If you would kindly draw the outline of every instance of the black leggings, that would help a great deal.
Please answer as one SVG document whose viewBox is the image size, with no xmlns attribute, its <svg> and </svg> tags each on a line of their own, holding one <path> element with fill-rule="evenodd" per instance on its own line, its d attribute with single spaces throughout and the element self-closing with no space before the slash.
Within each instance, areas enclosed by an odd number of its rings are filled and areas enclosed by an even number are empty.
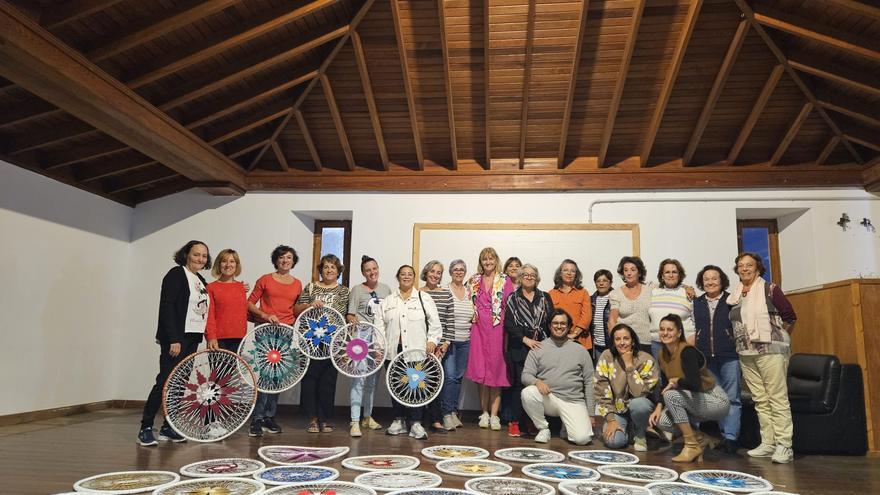
<svg viewBox="0 0 880 495">
<path fill-rule="evenodd" d="M 173 369 L 184 359 L 197 351 L 198 347 L 204 335 L 196 333 L 186 333 L 181 344 L 181 349 L 179 354 L 173 357 L 169 355 L 170 344 L 166 343 L 160 343 L 159 372 L 156 376 L 155 382 L 149 394 L 143 410 L 141 427 L 153 427 L 154 419 L 160 408 L 162 403 L 162 394 L 165 383 Z"/>
<path fill-rule="evenodd" d="M 300 404 L 305 415 L 310 418 L 317 418 L 320 423 L 328 421 L 332 416 L 335 400 L 335 391 L 338 372 L 329 359 L 325 360 L 311 360 L 305 375 L 302 380 Z"/>
</svg>

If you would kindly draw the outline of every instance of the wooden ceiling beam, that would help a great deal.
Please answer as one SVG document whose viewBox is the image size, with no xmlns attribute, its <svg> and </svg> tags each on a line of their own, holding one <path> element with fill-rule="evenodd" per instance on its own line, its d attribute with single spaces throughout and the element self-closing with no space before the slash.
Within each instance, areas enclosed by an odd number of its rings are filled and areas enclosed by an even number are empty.
<svg viewBox="0 0 880 495">
<path fill-rule="evenodd" d="M 880 62 L 880 49 L 868 39 L 862 39 L 847 32 L 830 27 L 808 19 L 793 15 L 757 4 L 754 8 L 754 20 L 763 25 L 805 39 L 827 45 L 839 50 L 876 62 Z"/>
<path fill-rule="evenodd" d="M 322 163 L 320 157 L 312 139 L 303 115 L 297 108 L 294 112 L 295 118 L 300 131 L 313 162 L 316 171 L 322 171 Z"/>
<path fill-rule="evenodd" d="M 863 181 L 865 190 L 869 192 L 880 193 L 880 155 L 876 156 L 867 164 L 868 166 L 863 172 Z"/>
<path fill-rule="evenodd" d="M 633 53 L 646 0 L 636 0 L 633 11 L 629 29 L 629 35 L 625 46 L 616 80 L 616 83 L 609 110 L 603 129 L 602 139 L 601 139 L 597 162 L 599 168 L 603 168 L 612 137 L 616 120 L 617 113 L 620 105 Z"/>
<path fill-rule="evenodd" d="M 560 131 L 560 143 L 558 153 L 558 168 L 563 169 L 566 165 L 566 156 L 565 155 L 571 115 L 579 72 L 582 49 L 583 39 L 587 24 L 589 5 L 589 0 L 582 0 L 581 5 L 580 21 L 577 35 L 574 56 L 570 74 L 569 86 L 563 114 L 562 125 Z"/>
<path fill-rule="evenodd" d="M 862 75 L 851 71 L 843 67 L 836 67 L 829 64 L 825 64 L 814 62 L 806 63 L 808 55 L 793 55 L 789 61 L 789 65 L 796 70 L 807 73 L 825 80 L 850 87 L 851 88 L 871 94 L 875 96 L 880 96 L 880 85 Z"/>
<path fill-rule="evenodd" d="M 287 2 L 274 9 L 265 12 L 228 30 L 210 36 L 203 41 L 190 47 L 186 46 L 174 51 L 138 75 L 128 78 L 126 84 L 131 88 L 136 89 L 215 56 L 227 50 L 306 16 L 335 3 L 341 0 L 317 0 L 303 5 L 299 3 L 292 6 Z M 181 52 L 185 53 L 182 57 Z"/>
<path fill-rule="evenodd" d="M 445 0 L 437 0 L 437 6 L 439 19 L 440 39 L 442 52 L 444 76 L 444 82 L 446 90 L 447 114 L 448 119 L 451 145 L 451 161 L 453 170 L 458 169 L 458 156 L 453 101 L 453 92 L 452 83 L 450 75 L 449 49 L 447 45 L 446 20 L 445 9 Z"/>
<path fill-rule="evenodd" d="M 51 171 L 87 161 L 108 156 L 125 151 L 129 149 L 127 145 L 111 138 L 110 139 L 98 141 L 85 145 L 76 147 L 72 152 L 64 152 L 45 156 L 41 162 L 45 170 Z"/>
<path fill-rule="evenodd" d="M 120 2 L 122 0 L 69 0 L 60 5 L 48 7 L 44 9 L 40 17 L 39 23 L 45 28 L 49 30 L 58 28 L 108 8 Z"/>
<path fill-rule="evenodd" d="M 95 63 L 108 59 L 118 54 L 174 31 L 224 9 L 238 2 L 240 0 L 191 0 L 181 5 L 176 5 L 170 12 L 163 12 L 158 15 L 158 20 L 143 28 L 131 33 L 122 35 L 114 40 L 102 43 L 96 48 L 88 52 L 86 56 Z"/>
<path fill-rule="evenodd" d="M 290 168 L 287 160 L 276 140 L 271 143 L 271 147 L 276 158 L 279 164 L 283 171 L 289 171 Z"/>
<path fill-rule="evenodd" d="M 770 160 L 770 165 L 777 165 L 785 153 L 807 119 L 813 108 L 812 103 L 808 102 L 803 105 L 803 106 L 777 147 Z"/>
<path fill-rule="evenodd" d="M 840 129 L 824 109 L 818 106 L 818 102 L 812 91 L 806 84 L 789 62 L 788 58 L 781 50 L 777 44 L 767 32 L 762 25 L 756 21 L 754 12 L 746 0 L 734 0 L 744 16 L 759 35 L 773 55 L 777 58 L 778 62 L 784 66 L 787 73 L 807 98 L 816 108 L 818 113 L 835 134 L 842 137 L 842 133 Z M 847 141 L 843 140 L 844 145 L 856 161 L 862 164 L 862 159 L 857 150 Z"/>
<path fill-rule="evenodd" d="M 751 26 L 747 20 L 741 20 L 726 53 L 706 100 L 683 155 L 682 159 L 684 166 L 689 166 L 701 140 L 703 134 L 711 118 L 712 114 L 730 73 L 736 61 L 739 52 Z"/>
<path fill-rule="evenodd" d="M 103 71 L 49 33 L 10 4 L 3 1 L 0 5 L 0 57 L 3 61 L 3 75 L 39 97 L 62 108 L 74 116 L 191 179 L 200 181 L 211 180 L 231 182 L 240 187 L 244 187 L 244 175 L 234 163 Z"/>
<path fill-rule="evenodd" d="M 18 139 L 11 139 L 9 144 L 6 147 L 8 155 L 13 156 L 18 154 L 43 148 L 68 141 L 72 139 L 82 138 L 102 133 L 90 125 L 80 121 L 75 121 L 64 125 L 58 126 L 54 126 L 42 132 L 30 133 Z"/>
<path fill-rule="evenodd" d="M 535 14 L 536 4 L 535 0 L 528 0 L 528 9 L 526 33 L 526 46 L 523 75 L 523 88 L 521 102 L 520 131 L 518 166 L 520 169 L 524 169 L 528 124 L 529 87 L 531 79 L 532 59 L 533 55 Z"/>
<path fill-rule="evenodd" d="M 819 100 L 818 102 L 820 107 L 839 113 L 874 127 L 880 128 L 880 119 L 874 117 L 847 107 L 845 107 L 829 101 Z"/>
<path fill-rule="evenodd" d="M 389 158 L 385 142 L 382 131 L 378 110 L 372 88 L 369 72 L 361 39 L 357 32 L 352 32 L 351 37 L 360 79 L 368 108 L 371 124 L 373 130 L 380 156 L 383 170 L 388 170 L 389 166 Z"/>
<path fill-rule="evenodd" d="M 123 177 L 116 177 L 103 180 L 105 192 L 110 195 L 115 195 L 174 178 L 180 176 L 177 173 L 160 165 L 156 165 L 153 169 L 144 169 L 137 172 L 128 174 Z"/>
<path fill-rule="evenodd" d="M 329 79 L 325 73 L 320 75 L 320 80 L 324 94 L 337 134 L 341 146 L 346 160 L 346 164 L 349 170 L 354 170 L 355 165 L 355 161 L 340 112 L 338 107 L 336 101 Z"/>
<path fill-rule="evenodd" d="M 232 84 L 312 50 L 324 44 L 344 36 L 349 32 L 349 26 L 343 26 L 318 36 L 292 43 L 292 48 L 284 50 L 277 54 L 267 57 L 263 54 L 257 54 L 258 56 L 250 59 L 237 62 L 229 71 L 227 75 L 217 78 L 217 74 L 206 74 L 203 80 L 191 84 L 189 89 L 184 89 L 182 94 L 158 105 L 160 109 L 167 112 L 184 104 L 222 89 Z"/>
<path fill-rule="evenodd" d="M 290 111 L 289 105 L 281 104 L 276 104 L 264 108 L 259 111 L 245 115 L 240 119 L 229 123 L 225 125 L 220 129 L 212 130 L 211 136 L 205 140 L 213 146 L 229 140 L 248 132 L 261 126 L 286 116 Z"/>
<path fill-rule="evenodd" d="M 702 0 L 691 0 L 686 19 L 668 71 L 656 103 L 640 153 L 640 166 L 645 167 L 647 165 L 669 101 L 671 97 L 682 63 L 702 7 Z"/>
<path fill-rule="evenodd" d="M 246 143 L 244 146 L 237 147 L 236 149 L 227 149 L 227 154 L 230 159 L 236 159 L 256 150 L 269 145 L 270 141 L 266 136 L 261 138 L 257 138 L 255 141 Z"/>
<path fill-rule="evenodd" d="M 484 106 L 485 158 L 485 163 L 484 168 L 487 170 L 491 169 L 491 146 L 490 89 L 491 85 L 490 68 L 490 9 L 488 0 L 484 0 L 483 3 L 483 50 L 484 92 Z"/>
<path fill-rule="evenodd" d="M 843 136 L 844 139 L 854 143 L 858 144 L 874 151 L 880 152 L 880 141 L 875 141 L 877 138 L 876 134 L 871 136 L 860 134 L 859 131 L 851 130 L 846 130 Z"/>
<path fill-rule="evenodd" d="M 775 66 L 771 72 L 761 92 L 753 105 L 753 107 L 738 135 L 725 160 L 728 165 L 734 165 L 741 151 L 748 139 L 753 129 L 777 85 L 780 78 L 784 71 L 784 67 L 780 64 Z"/>
<path fill-rule="evenodd" d="M 168 181 L 144 191 L 137 191 L 134 200 L 135 204 L 140 204 L 152 200 L 160 198 L 196 187 L 195 183 L 183 177 L 174 180 Z"/>
<path fill-rule="evenodd" d="M 870 5 L 857 0 L 826 0 L 829 2 L 851 10 L 860 14 L 880 20 L 880 7 Z"/>
<path fill-rule="evenodd" d="M 399 0 L 390 0 L 392 14 L 394 26 L 394 31 L 397 42 L 400 62 L 403 77 L 404 89 L 407 101 L 408 112 L 413 136 L 419 170 L 424 170 L 424 159 L 414 97 L 410 79 L 410 72 L 408 66 L 405 42 L 401 27 Z"/>
<path fill-rule="evenodd" d="M 92 165 L 84 165 L 73 172 L 76 178 L 80 183 L 86 183 L 143 169 L 159 163 L 139 154 L 127 159 L 97 163 Z"/>
<path fill-rule="evenodd" d="M 837 146 L 842 138 L 836 135 L 832 135 L 828 142 L 818 156 L 815 161 L 817 165 L 824 165 L 830 156 L 833 151 Z"/>
<path fill-rule="evenodd" d="M 21 124 L 45 117 L 62 115 L 64 111 L 56 106 L 41 100 L 35 99 L 35 101 L 27 103 L 23 105 L 17 105 L 13 108 L 7 109 L 0 113 L 0 129 Z"/>
<path fill-rule="evenodd" d="M 325 74 L 327 69 L 349 39 L 352 33 L 356 31 L 357 27 L 369 11 L 375 0 L 365 0 L 348 25 L 348 29 L 346 33 L 336 44 L 318 68 L 318 76 Z M 311 80 L 300 95 L 296 99 L 292 107 L 293 111 L 283 119 L 269 138 L 269 143 L 274 142 L 282 131 L 288 124 L 291 118 L 295 116 L 298 110 L 318 82 L 319 76 Z M 253 170 L 259 161 L 268 149 L 268 142 L 255 156 L 247 168 L 248 171 Z"/>
</svg>

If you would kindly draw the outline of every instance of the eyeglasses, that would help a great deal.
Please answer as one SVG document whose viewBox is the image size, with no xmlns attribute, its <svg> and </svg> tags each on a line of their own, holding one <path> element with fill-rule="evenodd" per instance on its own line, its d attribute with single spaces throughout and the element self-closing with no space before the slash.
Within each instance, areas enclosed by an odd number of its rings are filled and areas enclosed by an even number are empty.
<svg viewBox="0 0 880 495">
<path fill-rule="evenodd" d="M 536 274 L 528 273 L 523 273 L 519 275 L 525 279 L 533 279 L 537 278 L 537 275 Z"/>
<path fill-rule="evenodd" d="M 560 327 L 567 327 L 569 323 L 565 322 L 551 322 L 552 327 L 553 326 Z"/>
</svg>

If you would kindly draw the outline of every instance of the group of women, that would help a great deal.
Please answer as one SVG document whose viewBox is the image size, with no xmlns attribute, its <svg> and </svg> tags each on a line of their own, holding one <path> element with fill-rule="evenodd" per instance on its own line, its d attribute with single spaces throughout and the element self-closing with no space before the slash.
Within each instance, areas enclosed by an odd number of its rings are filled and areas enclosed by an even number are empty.
<svg viewBox="0 0 880 495">
<path fill-rule="evenodd" d="M 378 261 L 365 255 L 360 262 L 364 281 L 350 289 L 337 282 L 345 268 L 335 255 L 324 255 L 317 264 L 320 280 L 304 285 L 290 273 L 299 260 L 295 249 L 283 245 L 273 249 L 270 258 L 275 270 L 259 278 L 248 296 L 249 286 L 235 278 L 241 274 L 240 256 L 232 249 L 221 250 L 213 264 L 205 242 L 191 241 L 174 254 L 175 265 L 163 279 L 156 339 L 160 346 L 160 369 L 146 404 L 137 441 L 143 445 L 157 444 L 152 428 L 164 382 L 175 365 L 195 351 L 204 336 L 208 347 L 236 351 L 247 330 L 247 321 L 294 324 L 295 316 L 310 307 L 330 306 L 346 316 L 347 322 L 371 322 L 386 337 L 388 361 L 404 350 L 419 349 L 435 354 L 443 363 L 445 378 L 439 397 L 422 408 L 405 407 L 393 400 L 395 418 L 385 433 L 427 439 L 423 422 L 435 433 L 446 433 L 462 426 L 458 411 L 463 377 L 478 385 L 480 402 L 479 427 L 500 430 L 504 419 L 509 436 L 524 436 L 535 432 L 520 402 L 522 368 L 529 350 L 538 348 L 549 334 L 549 319 L 557 307 L 567 312 L 572 322 L 570 337 L 591 352 L 596 364 L 596 418 L 605 418 L 601 437 L 609 448 L 624 448 L 632 441 L 635 450 L 647 450 L 646 432 L 653 432 L 668 440 L 678 433 L 684 437 L 684 450 L 673 460 L 690 461 L 699 458 L 710 440 L 699 431 L 699 422 L 718 421 L 724 437 L 721 448 L 735 454 L 740 412 L 740 375 L 752 392 L 761 425 L 762 445 L 747 452 L 754 457 L 772 457 L 775 462 L 791 462 L 791 419 L 785 383 L 789 336 L 796 315 L 778 286 L 764 282 L 761 256 L 745 252 L 736 257 L 734 271 L 740 278 L 732 293 L 723 269 L 707 265 L 696 278 L 702 296 L 683 283 L 686 271 L 676 259 L 661 261 L 656 282 L 646 283 L 647 271 L 640 257 L 622 257 L 617 270 L 623 284 L 614 289 L 612 272 L 601 268 L 592 276 L 596 289 L 592 295 L 583 287 L 583 274 L 575 261 L 566 258 L 554 273 L 552 290 L 542 291 L 537 267 L 513 257 L 503 263 L 492 247 L 481 250 L 474 275 L 467 279 L 468 266 L 461 258 L 445 267 L 439 260 L 428 261 L 416 278 L 416 268 L 405 264 L 396 271 L 396 290 L 380 282 Z M 337 372 L 329 360 L 312 360 L 302 381 L 300 404 L 309 419 L 308 432 L 331 432 Z M 352 380 L 350 394 L 351 413 L 349 432 L 354 437 L 383 428 L 371 415 L 378 374 Z M 260 393 L 251 419 L 250 436 L 282 432 L 275 419 L 278 395 Z M 161 440 L 185 441 L 166 423 L 158 432 Z M 208 285 L 199 272 L 210 266 L 215 281 Z M 443 284 L 444 273 L 449 273 L 450 283 Z"/>
</svg>

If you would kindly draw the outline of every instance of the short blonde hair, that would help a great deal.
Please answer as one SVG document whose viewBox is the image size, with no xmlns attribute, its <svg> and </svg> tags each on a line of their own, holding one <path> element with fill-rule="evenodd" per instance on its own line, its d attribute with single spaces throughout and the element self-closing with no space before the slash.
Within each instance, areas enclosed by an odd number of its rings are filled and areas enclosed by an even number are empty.
<svg viewBox="0 0 880 495">
<path fill-rule="evenodd" d="M 234 275 L 235 277 L 240 276 L 242 269 L 240 259 L 238 253 L 232 249 L 223 249 L 216 257 L 211 269 L 211 273 L 214 278 L 219 279 L 221 275 L 221 264 L 229 256 L 233 257 L 236 263 L 236 270 Z"/>
<path fill-rule="evenodd" d="M 494 258 L 496 262 L 496 272 L 500 271 L 500 267 L 498 266 L 500 263 L 500 258 L 497 252 L 494 248 L 490 247 L 486 247 L 481 250 L 478 257 L 477 266 L 477 271 L 481 276 L 483 273 L 483 266 L 482 268 L 481 260 L 488 255 Z"/>
</svg>

